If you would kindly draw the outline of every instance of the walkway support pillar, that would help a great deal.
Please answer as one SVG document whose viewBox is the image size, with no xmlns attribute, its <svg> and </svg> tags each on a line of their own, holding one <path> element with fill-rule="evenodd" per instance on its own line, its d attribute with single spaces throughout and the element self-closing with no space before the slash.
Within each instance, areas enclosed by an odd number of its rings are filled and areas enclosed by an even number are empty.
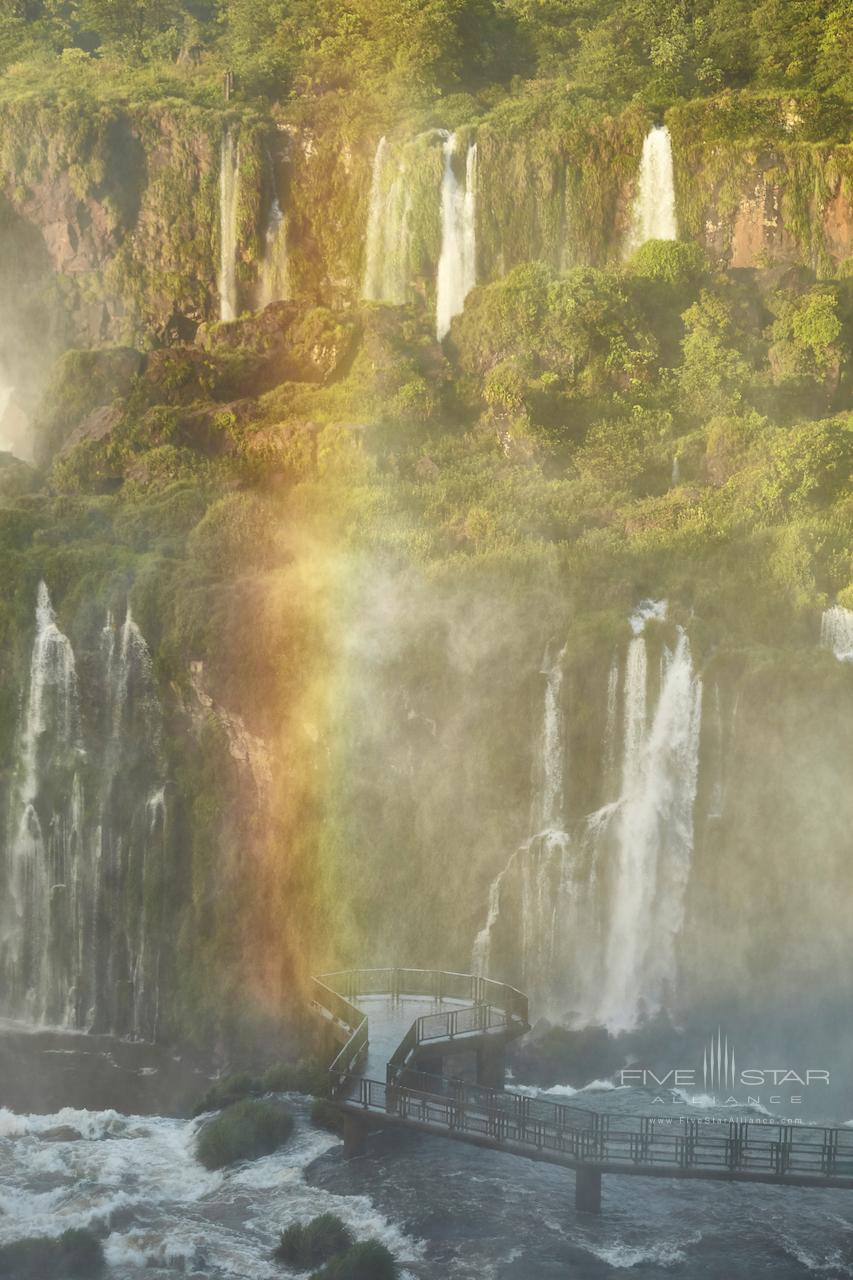
<svg viewBox="0 0 853 1280">
<path fill-rule="evenodd" d="M 503 1090 L 505 1082 L 506 1070 L 506 1062 L 505 1045 L 501 1044 L 485 1044 L 477 1050 L 476 1059 L 476 1075 L 477 1083 L 484 1087 L 496 1090 Z"/>
<path fill-rule="evenodd" d="M 584 1166 L 579 1166 L 576 1171 L 575 1194 L 575 1207 L 577 1211 L 597 1214 L 601 1213 L 602 1179 L 601 1172 L 597 1169 Z"/>
<path fill-rule="evenodd" d="M 368 1133 L 368 1122 L 361 1117 L 345 1111 L 344 1116 L 344 1159 L 351 1159 L 362 1154 Z"/>
</svg>

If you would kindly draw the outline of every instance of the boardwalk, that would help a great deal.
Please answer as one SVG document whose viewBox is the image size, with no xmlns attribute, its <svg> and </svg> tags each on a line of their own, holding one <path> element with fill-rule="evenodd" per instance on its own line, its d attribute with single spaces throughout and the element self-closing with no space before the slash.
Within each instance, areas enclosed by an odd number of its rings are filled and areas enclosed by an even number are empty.
<svg viewBox="0 0 853 1280">
<path fill-rule="evenodd" d="M 853 1189 L 853 1129 L 752 1122 L 707 1123 L 693 1118 L 610 1115 L 503 1091 L 505 1044 L 528 1029 L 527 997 L 510 987 L 468 975 L 418 970 L 357 970 L 316 978 L 312 998 L 343 1046 L 331 1066 L 332 1097 L 345 1114 L 345 1154 L 355 1154 L 370 1128 L 391 1123 L 568 1167 L 576 1171 L 576 1207 L 596 1213 L 600 1211 L 602 1174 L 715 1180 Z"/>
</svg>

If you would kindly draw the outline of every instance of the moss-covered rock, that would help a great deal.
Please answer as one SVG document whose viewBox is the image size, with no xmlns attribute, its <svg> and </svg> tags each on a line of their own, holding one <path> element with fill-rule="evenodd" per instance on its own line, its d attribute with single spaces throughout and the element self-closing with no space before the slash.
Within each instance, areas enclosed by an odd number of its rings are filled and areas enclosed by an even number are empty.
<svg viewBox="0 0 853 1280">
<path fill-rule="evenodd" d="M 279 1243 L 274 1252 L 275 1260 L 302 1271 L 308 1271 L 321 1266 L 337 1256 L 347 1253 L 354 1245 L 354 1235 L 340 1219 L 331 1214 L 323 1214 L 306 1223 L 294 1223 L 283 1232 Z"/>
<path fill-rule="evenodd" d="M 294 1123 L 292 1114 L 279 1104 L 245 1098 L 228 1106 L 215 1118 L 209 1121 L 202 1127 L 196 1142 L 196 1156 L 208 1169 L 217 1169 L 240 1161 L 256 1159 L 272 1153 L 286 1143 L 293 1131 Z"/>
</svg>

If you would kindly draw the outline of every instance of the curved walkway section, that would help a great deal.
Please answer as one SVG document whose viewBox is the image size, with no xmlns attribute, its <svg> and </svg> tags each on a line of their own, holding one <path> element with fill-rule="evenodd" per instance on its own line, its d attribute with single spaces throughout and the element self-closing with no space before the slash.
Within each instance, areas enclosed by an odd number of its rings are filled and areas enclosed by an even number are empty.
<svg viewBox="0 0 853 1280">
<path fill-rule="evenodd" d="M 710 1123 L 688 1117 L 610 1115 L 503 1091 L 503 1050 L 508 1040 L 528 1030 L 527 998 L 513 988 L 471 975 L 415 970 L 385 969 L 330 974 L 314 980 L 314 1003 L 332 1024 L 344 1045 L 330 1068 L 332 1097 L 351 1121 L 347 1154 L 355 1152 L 367 1125 L 396 1124 L 576 1169 L 576 1205 L 583 1210 L 599 1211 L 602 1173 L 771 1183 L 776 1185 L 853 1188 L 853 1129 L 757 1122 Z M 473 1079 L 463 1078 L 456 1068 L 466 1051 L 474 1056 Z"/>
</svg>

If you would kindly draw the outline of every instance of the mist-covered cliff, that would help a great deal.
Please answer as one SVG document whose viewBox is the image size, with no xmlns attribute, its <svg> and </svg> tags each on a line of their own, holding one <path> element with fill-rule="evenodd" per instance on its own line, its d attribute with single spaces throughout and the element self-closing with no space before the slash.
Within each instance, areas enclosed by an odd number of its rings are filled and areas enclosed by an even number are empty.
<svg viewBox="0 0 853 1280">
<path fill-rule="evenodd" d="M 578 80 L 564 79 L 540 30 L 539 73 L 462 68 L 445 90 L 347 64 L 345 83 L 329 83 L 321 45 L 264 74 L 237 43 L 237 7 L 215 41 L 206 27 L 146 52 L 85 37 L 44 10 L 39 44 L 72 39 L 39 79 L 28 62 L 7 67 L 0 85 L 0 276 L 8 300 L 0 326 L 0 541 L 0 841 L 2 1011 L 18 1017 L 137 1036 L 224 1044 L 295 1017 L 306 974 L 327 965 L 391 963 L 483 970 L 529 988 L 538 1012 L 626 1029 L 649 1015 L 803 1000 L 847 988 L 846 866 L 851 820 L 853 602 L 849 135 L 843 94 L 759 71 L 700 86 L 684 55 L 680 81 L 652 79 L 623 94 L 590 88 L 590 29 L 560 54 Z M 218 72 L 237 65 L 237 92 L 223 103 Z"/>
</svg>

